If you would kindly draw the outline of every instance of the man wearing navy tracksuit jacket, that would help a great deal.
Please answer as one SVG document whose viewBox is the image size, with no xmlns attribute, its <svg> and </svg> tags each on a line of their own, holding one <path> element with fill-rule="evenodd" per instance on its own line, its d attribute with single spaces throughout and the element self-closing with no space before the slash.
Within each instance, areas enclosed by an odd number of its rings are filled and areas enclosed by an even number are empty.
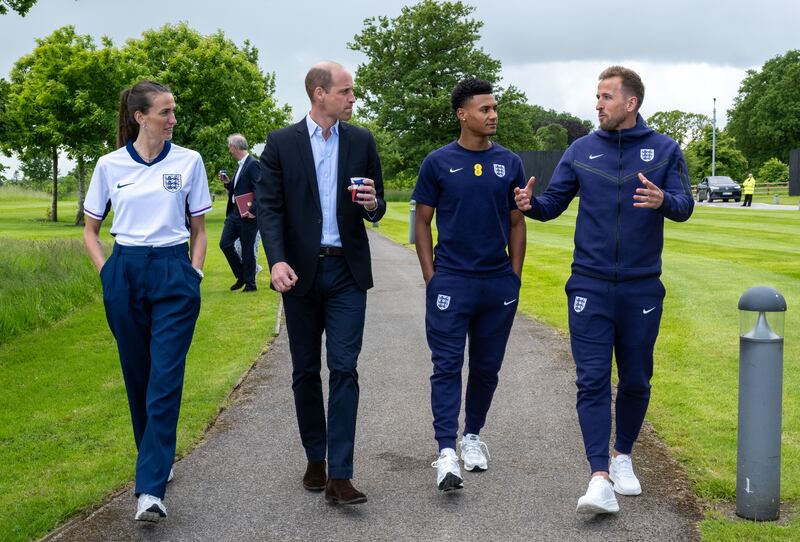
<svg viewBox="0 0 800 542">
<path fill-rule="evenodd" d="M 665 290 L 660 280 L 664 219 L 686 221 L 694 210 L 685 160 L 677 142 L 648 128 L 638 111 L 644 96 L 644 87 L 637 73 L 616 65 L 600 73 L 596 107 L 601 128 L 573 143 L 564 154 L 542 196 L 532 197 L 533 179 L 516 194 L 517 206 L 530 218 L 545 221 L 559 217 L 576 195 L 580 196 L 574 243 L 572 274 L 566 285 L 572 353 L 576 364 L 577 412 L 592 476 L 587 493 L 578 500 L 578 512 L 613 513 L 619 510 L 614 492 L 624 495 L 638 495 L 642 489 L 633 471 L 630 454 L 641 427 L 649 403 L 655 341 L 658 334 Z M 616 356 L 619 380 L 616 403 L 616 434 L 610 465 L 608 447 L 611 430 L 611 352 Z"/>
</svg>

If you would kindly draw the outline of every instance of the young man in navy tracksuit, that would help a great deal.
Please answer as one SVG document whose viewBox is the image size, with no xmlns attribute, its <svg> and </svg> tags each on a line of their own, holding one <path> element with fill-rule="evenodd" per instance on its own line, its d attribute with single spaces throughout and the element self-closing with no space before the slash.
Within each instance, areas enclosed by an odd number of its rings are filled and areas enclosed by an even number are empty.
<svg viewBox="0 0 800 542">
<path fill-rule="evenodd" d="M 516 196 L 517 207 L 529 217 L 546 222 L 559 216 L 579 192 L 580 199 L 574 241 L 575 246 L 572 274 L 566 285 L 572 351 L 577 370 L 577 410 L 592 477 L 586 494 L 578 500 L 578 512 L 613 513 L 619 510 L 614 493 L 637 496 L 642 490 L 632 468 L 630 453 L 642 425 L 650 397 L 650 381 L 653 371 L 653 350 L 658 333 L 665 291 L 660 279 L 664 220 L 685 221 L 692 215 L 693 203 L 686 163 L 677 142 L 648 128 L 638 112 L 644 96 L 644 86 L 636 72 L 616 65 L 600 73 L 596 107 L 601 128 L 573 143 L 564 154 L 542 196 L 532 197 L 533 178 Z M 616 435 L 610 465 L 608 447 L 611 430 L 611 352 L 616 356 L 619 380 L 616 403 Z"/>
<path fill-rule="evenodd" d="M 526 237 L 524 217 L 516 208 L 513 191 L 525 185 L 525 177 L 519 157 L 491 140 L 497 129 L 497 105 L 489 82 L 467 78 L 456 86 L 451 97 L 451 104 L 462 129 L 458 140 L 432 152 L 423 162 L 413 196 L 417 203 L 415 228 L 417 252 L 426 286 L 426 335 L 432 354 L 431 398 L 434 430 L 440 454 L 434 465 L 437 469 L 437 488 L 446 491 L 462 488 L 463 484 L 455 449 L 461 400 L 461 373 L 464 360 L 465 341 L 469 338 L 469 369 L 465 405 L 465 429 L 460 443 L 461 457 L 467 470 L 483 471 L 488 467 L 488 447 L 479 437 L 498 382 L 498 376 L 517 306 Z M 434 252 L 431 227 L 435 209 L 438 241 Z"/>
</svg>

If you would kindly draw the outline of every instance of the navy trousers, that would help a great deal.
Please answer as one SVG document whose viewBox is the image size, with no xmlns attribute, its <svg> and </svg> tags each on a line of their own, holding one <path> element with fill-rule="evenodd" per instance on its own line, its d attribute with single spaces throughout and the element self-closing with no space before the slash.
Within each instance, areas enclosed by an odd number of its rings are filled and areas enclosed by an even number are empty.
<svg viewBox="0 0 800 542">
<path fill-rule="evenodd" d="M 164 497 L 167 478 L 173 462 L 186 356 L 190 346 L 200 307 L 200 278 L 188 260 L 188 245 L 184 244 L 163 248 L 114 246 L 113 252 L 100 271 L 104 302 L 108 324 L 116 340 L 131 414 L 135 441 L 138 451 L 135 494 L 146 493 L 160 498 Z"/>
<path fill-rule="evenodd" d="M 566 285 L 572 354 L 576 364 L 577 411 L 587 457 L 592 472 L 608 471 L 611 427 L 611 379 L 612 353 L 616 359 L 618 378 L 615 412 L 616 434 L 614 448 L 621 453 L 629 454 L 639 434 L 650 399 L 650 382 L 653 372 L 653 354 L 660 324 L 665 289 L 658 277 L 624 282 L 613 282 L 572 274 Z"/>
<path fill-rule="evenodd" d="M 469 370 L 465 403 L 465 433 L 478 434 L 484 425 L 498 381 L 498 376 L 518 303 L 520 279 L 512 272 L 492 277 L 468 277 L 437 271 L 428 283 L 426 291 L 426 334 L 432 357 L 433 373 L 430 379 L 434 434 L 440 449 L 455 448 L 461 404 L 462 381 L 461 374 L 464 361 L 465 341 L 469 339 Z"/>
<path fill-rule="evenodd" d="M 319 257 L 316 276 L 310 291 L 304 296 L 283 295 L 284 308 L 293 367 L 292 384 L 300 435 L 308 461 L 319 461 L 327 458 L 329 479 L 350 479 L 353 475 L 353 455 L 359 394 L 357 363 L 362 344 L 366 305 L 366 292 L 358 287 L 343 257 Z M 326 339 L 327 365 L 329 372 L 329 385 L 327 423 L 323 401 L 321 378 L 321 343 L 323 331 Z"/>
<path fill-rule="evenodd" d="M 248 286 L 255 287 L 256 263 L 253 247 L 258 231 L 257 221 L 253 219 L 244 219 L 232 214 L 226 217 L 219 244 L 220 248 L 224 254 L 233 273 L 237 280 L 241 280 Z M 241 247 L 241 257 L 236 253 L 235 246 L 236 239 L 240 239 Z"/>
</svg>

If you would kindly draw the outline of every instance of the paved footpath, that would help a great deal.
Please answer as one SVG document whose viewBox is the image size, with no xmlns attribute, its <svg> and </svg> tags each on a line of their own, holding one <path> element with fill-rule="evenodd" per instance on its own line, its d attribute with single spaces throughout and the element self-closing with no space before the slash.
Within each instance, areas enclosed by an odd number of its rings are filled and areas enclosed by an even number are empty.
<svg viewBox="0 0 800 542">
<path fill-rule="evenodd" d="M 369 292 L 364 345 L 359 364 L 361 390 L 354 484 L 368 495 L 369 503 L 355 507 L 329 506 L 321 494 L 303 490 L 300 482 L 306 463 L 299 440 L 290 386 L 290 364 L 286 336 L 283 330 L 252 370 L 199 447 L 175 465 L 176 477 L 167 491 L 168 521 L 156 525 L 132 521 L 135 503 L 130 487 L 87 518 L 75 520 L 48 538 L 60 541 L 165 541 L 336 540 L 359 541 L 398 540 L 696 540 L 699 513 L 683 476 L 654 437 L 647 434 L 635 457 L 644 492 L 640 497 L 621 497 L 619 515 L 578 517 L 575 512 L 576 500 L 585 490 L 589 472 L 582 448 L 574 405 L 574 371 L 565 337 L 543 325 L 518 315 L 512 334 L 494 403 L 482 434 L 492 455 L 488 472 L 465 473 L 465 489 L 445 494 L 435 488 L 435 470 L 429 466 L 436 456 L 429 402 L 430 360 L 424 333 L 424 288 L 414 253 L 370 232 L 376 287 Z"/>
</svg>

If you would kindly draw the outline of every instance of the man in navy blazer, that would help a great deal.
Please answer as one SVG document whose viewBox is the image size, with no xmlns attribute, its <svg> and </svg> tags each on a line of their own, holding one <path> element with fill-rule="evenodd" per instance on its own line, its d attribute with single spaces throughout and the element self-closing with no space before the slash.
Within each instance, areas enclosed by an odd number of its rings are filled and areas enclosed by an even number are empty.
<svg viewBox="0 0 800 542">
<path fill-rule="evenodd" d="M 220 173 L 220 179 L 225 185 L 227 193 L 226 217 L 219 245 L 227 260 L 236 279 L 230 290 L 234 291 L 244 287 L 244 292 L 256 291 L 256 262 L 253 248 L 258 230 L 255 209 L 251 208 L 243 214 L 239 211 L 235 198 L 254 192 L 254 183 L 260 176 L 261 172 L 258 161 L 249 154 L 247 141 L 242 134 L 233 134 L 227 139 L 229 152 L 238 161 L 238 167 L 232 182 L 225 173 Z M 235 249 L 236 238 L 241 241 L 241 258 Z"/>
<path fill-rule="evenodd" d="M 300 434 L 308 462 L 302 485 L 309 491 L 323 491 L 328 503 L 351 504 L 366 502 L 366 496 L 352 486 L 354 445 L 359 389 L 356 366 L 363 339 L 367 290 L 373 285 L 369 245 L 364 221 L 377 222 L 385 212 L 381 166 L 374 137 L 368 130 L 345 123 L 352 115 L 354 98 L 352 74 L 335 62 L 321 62 L 310 69 L 304 83 L 311 102 L 310 113 L 299 123 L 270 133 L 261 157 L 262 177 L 255 183 L 258 223 L 270 267 L 272 288 L 282 293 L 293 367 L 292 384 Z M 327 364 L 330 372 L 328 410 L 326 420 L 321 381 L 321 336 L 326 334 Z"/>
</svg>

